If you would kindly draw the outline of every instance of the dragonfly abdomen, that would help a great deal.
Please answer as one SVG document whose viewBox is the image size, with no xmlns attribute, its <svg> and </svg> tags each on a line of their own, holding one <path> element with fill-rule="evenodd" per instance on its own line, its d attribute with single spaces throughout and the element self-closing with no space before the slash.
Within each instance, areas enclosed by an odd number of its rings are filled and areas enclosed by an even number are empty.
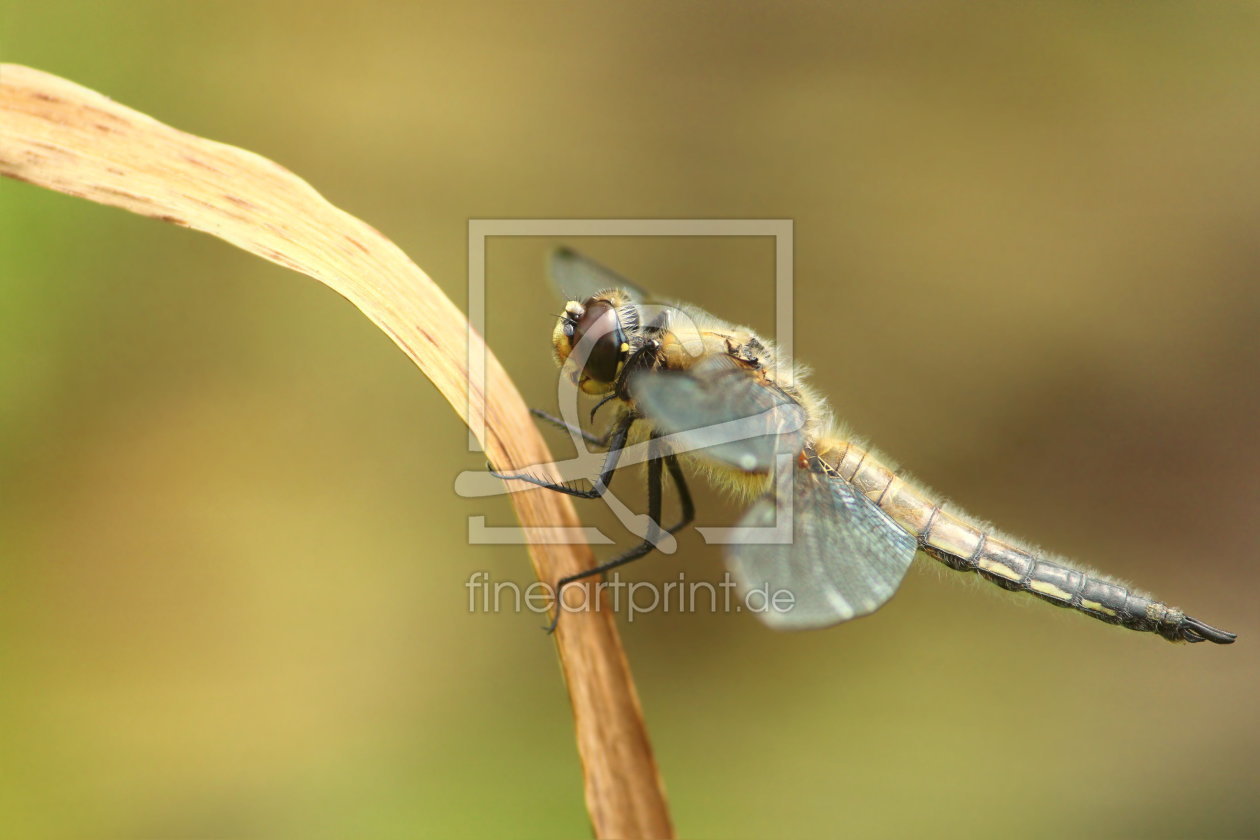
<svg viewBox="0 0 1260 840">
<path fill-rule="evenodd" d="M 1075 567 L 1057 559 L 1052 560 L 1009 542 L 984 526 L 943 509 L 943 501 L 907 481 L 865 449 L 847 442 L 818 447 L 826 452 L 825 460 L 839 475 L 878 504 L 900 526 L 915 537 L 925 553 L 957 571 L 974 572 L 986 580 L 1009 591 L 1025 592 L 1057 606 L 1070 608 L 1101 621 L 1141 632 L 1154 632 L 1171 641 L 1232 643 L 1235 636 L 1187 616 L 1181 611 L 1107 577 Z"/>
</svg>

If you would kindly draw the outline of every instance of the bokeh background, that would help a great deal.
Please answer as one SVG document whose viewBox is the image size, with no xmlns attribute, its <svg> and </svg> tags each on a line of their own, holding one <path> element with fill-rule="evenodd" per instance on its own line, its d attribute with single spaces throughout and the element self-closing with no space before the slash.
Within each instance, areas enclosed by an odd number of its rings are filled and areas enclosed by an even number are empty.
<svg viewBox="0 0 1260 840">
<path fill-rule="evenodd" d="M 2 58 L 64 75 L 178 127 L 271 156 L 394 239 L 463 306 L 469 217 L 769 217 L 795 220 L 796 348 L 841 417 L 928 484 L 1004 529 L 1129 580 L 1242 637 L 1234 647 L 1183 647 L 1100 625 L 924 565 L 877 616 L 822 633 L 777 636 L 746 615 L 648 615 L 623 629 L 678 828 L 684 836 L 1247 837 L 1260 832 L 1258 550 L 1260 378 L 1260 11 L 1252 4 L 739 3 L 95 3 L 48 0 L 5 7 Z M 469 614 L 464 583 L 474 571 L 529 582 L 523 549 L 467 545 L 468 515 L 510 524 L 506 501 L 458 499 L 454 476 L 484 463 L 435 389 L 364 317 L 326 288 L 208 237 L 14 182 L 3 182 L 0 296 L 0 823 L 8 836 L 213 837 L 584 836 L 588 831 L 567 703 L 553 651 L 532 614 Z M 574 243 L 645 284 L 770 332 L 773 246 L 766 239 L 603 239 Z M 487 338 L 533 405 L 556 399 L 547 337 L 556 308 L 540 272 L 549 239 L 491 241 Z M 720 558 L 690 534 L 677 553 L 632 566 L 629 578 L 717 577 Z M 731 524 L 739 508 L 703 491 L 701 523 Z M 590 503 L 583 516 L 625 541 L 607 512 Z"/>
</svg>

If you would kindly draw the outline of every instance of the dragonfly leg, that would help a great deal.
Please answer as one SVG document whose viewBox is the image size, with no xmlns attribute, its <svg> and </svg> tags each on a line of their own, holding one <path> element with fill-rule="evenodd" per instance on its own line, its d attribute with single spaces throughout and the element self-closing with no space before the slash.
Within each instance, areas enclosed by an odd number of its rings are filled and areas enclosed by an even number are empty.
<svg viewBox="0 0 1260 840">
<path fill-rule="evenodd" d="M 601 497 L 607 489 L 616 470 L 619 459 L 626 442 L 634 418 L 629 415 L 615 426 L 609 437 L 609 448 L 599 476 L 592 481 L 592 487 L 587 490 L 571 487 L 566 484 L 553 482 L 525 473 L 510 474 L 500 473 L 490 467 L 489 472 L 496 477 L 505 480 L 521 480 L 557 492 L 580 498 L 592 499 Z"/>
<path fill-rule="evenodd" d="M 582 437 L 586 442 L 601 448 L 606 447 L 612 436 L 612 428 L 603 436 L 597 436 L 539 409 L 531 408 L 531 413 L 536 417 Z"/>
<path fill-rule="evenodd" d="M 694 504 L 675 455 L 661 451 L 661 446 L 654 437 L 649 443 L 648 478 L 648 516 L 652 524 L 646 539 L 640 544 L 618 556 L 587 570 L 561 579 L 555 588 L 556 610 L 552 622 L 545 628 L 549 634 L 554 631 L 562 611 L 562 591 L 565 586 L 588 577 L 599 575 L 643 557 L 655 548 L 661 531 L 662 505 L 662 461 L 668 469 L 678 491 L 682 510 L 679 522 L 665 530 L 672 535 L 683 529 L 694 520 Z"/>
<path fill-rule="evenodd" d="M 679 495 L 681 510 L 681 517 L 679 522 L 667 529 L 672 536 L 694 521 L 694 505 L 689 489 L 675 455 L 671 453 L 664 456 L 664 461 L 677 490 Z"/>
</svg>

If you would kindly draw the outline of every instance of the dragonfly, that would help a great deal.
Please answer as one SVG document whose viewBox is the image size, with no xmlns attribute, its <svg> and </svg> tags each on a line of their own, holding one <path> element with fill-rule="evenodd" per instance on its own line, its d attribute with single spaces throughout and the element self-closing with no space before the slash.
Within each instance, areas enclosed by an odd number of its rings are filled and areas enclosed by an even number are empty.
<svg viewBox="0 0 1260 840">
<path fill-rule="evenodd" d="M 613 414 L 603 435 L 596 435 L 540 410 L 533 414 L 575 434 L 606 452 L 599 475 L 586 488 L 525 473 L 490 472 L 501 479 L 526 482 L 579 498 L 594 499 L 606 495 L 624 451 L 645 444 L 649 530 L 641 543 L 621 554 L 557 582 L 553 631 L 561 613 L 560 593 L 566 585 L 610 571 L 649 554 L 666 535 L 675 535 L 693 522 L 695 510 L 682 465 L 701 472 L 749 503 L 725 550 L 726 564 L 740 589 L 792 592 L 791 609 L 758 611 L 759 618 L 775 629 L 800 630 L 827 627 L 873 613 L 894 595 L 917 553 L 1000 586 L 1129 630 L 1153 633 L 1173 642 L 1230 644 L 1236 637 L 1110 577 L 1027 547 L 959 511 L 928 489 L 912 482 L 879 453 L 838 431 L 822 400 L 802 380 L 801 370 L 750 329 L 729 324 L 690 304 L 664 303 L 609 268 L 568 248 L 559 248 L 550 255 L 550 276 L 566 302 L 551 334 L 555 361 L 578 390 L 599 399 L 590 417 L 609 404 Z M 662 524 L 664 477 L 667 472 L 679 499 L 680 517 L 672 526 Z"/>
</svg>

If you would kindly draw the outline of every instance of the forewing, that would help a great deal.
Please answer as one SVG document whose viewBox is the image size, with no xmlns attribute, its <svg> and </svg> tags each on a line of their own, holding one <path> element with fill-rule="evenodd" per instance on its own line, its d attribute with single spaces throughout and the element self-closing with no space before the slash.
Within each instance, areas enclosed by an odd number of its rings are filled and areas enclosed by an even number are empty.
<svg viewBox="0 0 1260 840">
<path fill-rule="evenodd" d="M 669 446 L 677 452 L 693 451 L 746 472 L 770 472 L 777 454 L 796 455 L 803 446 L 804 409 L 783 391 L 758 379 L 754 371 L 738 365 L 727 357 L 716 357 L 691 371 L 650 371 L 635 375 L 629 382 L 630 393 L 640 413 L 651 422 L 659 434 L 673 436 Z"/>
<path fill-rule="evenodd" d="M 566 247 L 559 247 L 551 252 L 549 270 L 553 284 L 564 300 L 574 300 L 582 302 L 602 291 L 615 288 L 625 291 L 634 302 L 644 302 L 650 300 L 650 295 L 644 289 L 595 261 Z"/>
<path fill-rule="evenodd" d="M 917 548 L 916 540 L 892 521 L 876 504 L 843 480 L 785 462 L 777 481 L 780 499 L 791 498 L 791 514 L 780 504 L 777 519 L 775 496 L 769 493 L 756 501 L 739 523 L 734 544 L 727 546 L 727 564 L 744 597 L 745 608 L 754 610 L 764 623 L 779 630 L 804 630 L 829 626 L 871 613 L 891 598 L 903 579 Z M 791 515 L 791 542 L 773 542 L 774 536 L 758 531 L 776 526 Z M 772 605 L 787 603 L 787 596 L 774 597 L 780 590 L 792 593 L 792 608 L 778 611 Z"/>
</svg>

